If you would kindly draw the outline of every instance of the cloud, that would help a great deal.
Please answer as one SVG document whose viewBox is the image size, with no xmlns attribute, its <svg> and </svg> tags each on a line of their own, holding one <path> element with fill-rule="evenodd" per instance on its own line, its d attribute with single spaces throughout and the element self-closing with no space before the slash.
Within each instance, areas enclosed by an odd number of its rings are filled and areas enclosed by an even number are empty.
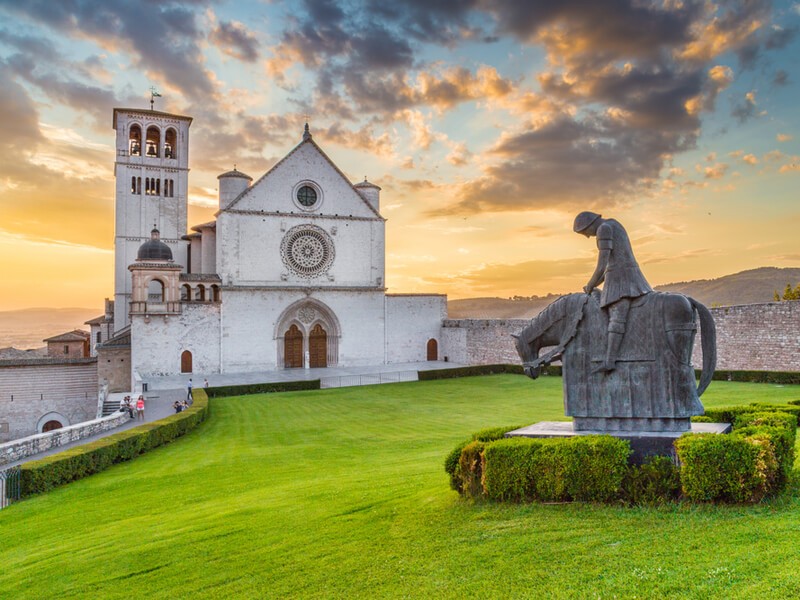
<svg viewBox="0 0 800 600">
<path fill-rule="evenodd" d="M 784 86 L 788 85 L 789 81 L 789 77 L 788 73 L 784 70 L 781 69 L 776 71 L 772 81 L 773 85 L 778 86 Z"/>
<path fill-rule="evenodd" d="M 743 123 L 756 116 L 756 93 L 754 89 L 753 91 L 747 92 L 742 100 L 736 103 L 732 109 L 731 115 L 737 119 L 739 123 Z"/>
<path fill-rule="evenodd" d="M 247 29 L 243 24 L 237 21 L 221 21 L 209 34 L 209 40 L 222 52 L 227 55 L 243 62 L 253 63 L 258 59 L 259 55 L 260 44 L 254 34 Z"/>
<path fill-rule="evenodd" d="M 787 142 L 792 140 L 793 136 L 789 134 L 782 134 L 780 133 L 776 135 L 776 140 L 779 142 Z"/>
</svg>

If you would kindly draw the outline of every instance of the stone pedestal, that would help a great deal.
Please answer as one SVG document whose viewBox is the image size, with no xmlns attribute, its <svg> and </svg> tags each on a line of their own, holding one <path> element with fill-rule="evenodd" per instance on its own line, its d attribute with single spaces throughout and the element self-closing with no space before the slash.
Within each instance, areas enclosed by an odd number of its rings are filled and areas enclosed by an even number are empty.
<svg viewBox="0 0 800 600">
<path fill-rule="evenodd" d="M 685 432 L 660 431 L 656 432 L 609 431 L 589 430 L 575 430 L 572 422 L 559 422 L 547 421 L 538 423 L 506 433 L 506 437 L 520 437 L 543 438 L 568 437 L 579 435 L 608 435 L 629 441 L 633 452 L 629 460 L 633 464 L 641 464 L 647 456 L 656 455 L 670 456 L 675 461 L 674 441 Z M 727 423 L 691 423 L 691 433 L 705 433 L 724 434 L 731 432 L 731 425 Z"/>
</svg>

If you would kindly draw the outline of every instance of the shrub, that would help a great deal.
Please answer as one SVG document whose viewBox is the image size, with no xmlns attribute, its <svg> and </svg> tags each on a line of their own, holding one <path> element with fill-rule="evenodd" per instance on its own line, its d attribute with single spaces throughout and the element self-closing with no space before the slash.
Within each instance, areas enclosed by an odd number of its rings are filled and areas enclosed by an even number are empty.
<svg viewBox="0 0 800 600">
<path fill-rule="evenodd" d="M 500 364 L 493 365 L 478 365 L 423 371 L 418 371 L 418 378 L 420 381 L 445 379 L 462 377 L 486 375 L 506 373 L 524 375 L 522 365 Z"/>
<path fill-rule="evenodd" d="M 783 384 L 796 384 L 800 383 L 800 372 L 760 371 L 742 371 L 716 370 L 713 375 L 713 380 L 760 383 Z"/>
<path fill-rule="evenodd" d="M 676 441 L 675 445 L 681 465 L 681 481 L 683 493 L 692 501 L 715 501 L 751 502 L 761 499 L 765 493 L 763 476 L 767 467 L 759 469 L 758 462 L 767 463 L 770 458 L 765 456 L 768 444 L 764 444 L 762 438 L 750 438 L 736 435 L 694 434 L 685 434 Z"/>
<path fill-rule="evenodd" d="M 737 424 L 737 419 L 739 415 L 747 413 L 762 412 L 782 412 L 791 414 L 796 416 L 800 415 L 800 406 L 763 404 L 759 403 L 752 403 L 748 405 L 706 408 L 704 416 L 709 418 L 714 422 L 723 422 L 730 423 L 735 427 Z M 697 423 L 695 416 L 692 420 Z"/>
<path fill-rule="evenodd" d="M 489 499 L 499 501 L 518 501 L 531 500 L 533 496 L 532 484 L 535 478 L 533 457 L 543 444 L 543 440 L 520 437 L 515 437 L 496 441 L 486 446 L 484 453 L 485 465 L 483 475 L 483 487 L 486 495 Z"/>
<path fill-rule="evenodd" d="M 651 505 L 664 503 L 678 499 L 681 491 L 680 470 L 670 457 L 664 456 L 648 456 L 641 465 L 630 465 L 623 480 L 622 487 L 622 498 L 626 503 L 634 505 Z"/>
<path fill-rule="evenodd" d="M 483 491 L 488 498 L 495 500 L 522 500 L 533 499 L 545 501 L 609 501 L 618 495 L 626 468 L 630 447 L 628 442 L 608 436 L 592 436 L 548 439 L 532 439 L 528 438 L 506 439 L 486 443 L 482 449 L 482 469 Z M 461 468 L 473 457 L 465 458 L 466 453 L 477 450 L 467 445 L 462 453 Z"/>
<path fill-rule="evenodd" d="M 497 427 L 484 429 L 474 434 L 468 439 L 462 442 L 458 445 L 449 453 L 445 459 L 445 470 L 450 477 L 450 485 L 452 489 L 461 492 L 463 491 L 463 483 L 459 467 L 459 461 L 464 447 L 473 441 L 489 442 L 495 440 L 502 439 L 507 432 L 520 428 L 522 426 L 508 426 L 504 427 Z"/>
<path fill-rule="evenodd" d="M 464 447 L 459 458 L 459 464 L 457 469 L 460 480 L 460 488 L 465 495 L 472 498 L 479 498 L 483 496 L 482 476 L 483 470 L 483 458 L 482 454 L 485 447 L 485 443 L 478 441 L 472 441 Z"/>
<path fill-rule="evenodd" d="M 210 398 L 279 392 L 312 390 L 316 390 L 320 389 L 320 380 L 305 380 L 301 381 L 275 382 L 222 386 L 204 388 L 209 398 Z"/>
<path fill-rule="evenodd" d="M 25 497 L 48 491 L 56 487 L 101 471 L 116 463 L 129 460 L 151 449 L 169 442 L 192 430 L 209 415 L 208 398 L 204 390 L 198 389 L 194 391 L 194 403 L 189 409 L 160 420 L 120 432 L 80 446 L 75 447 L 39 460 L 23 464 L 21 470 L 21 494 Z"/>
</svg>

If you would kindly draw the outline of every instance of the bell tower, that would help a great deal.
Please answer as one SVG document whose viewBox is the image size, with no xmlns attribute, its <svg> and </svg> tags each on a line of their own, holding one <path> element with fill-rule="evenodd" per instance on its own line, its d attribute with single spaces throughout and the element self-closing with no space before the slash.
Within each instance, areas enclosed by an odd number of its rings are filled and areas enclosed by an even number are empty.
<svg viewBox="0 0 800 600">
<path fill-rule="evenodd" d="M 188 158 L 190 117 L 144 109 L 115 108 L 113 112 L 113 126 L 116 132 L 115 191 L 115 299 L 114 330 L 118 331 L 128 325 L 132 286 L 128 266 L 135 262 L 139 247 L 151 237 L 151 230 L 155 224 L 161 235 L 161 241 L 170 248 L 176 264 L 187 265 L 186 242 L 181 240 L 187 229 Z"/>
</svg>

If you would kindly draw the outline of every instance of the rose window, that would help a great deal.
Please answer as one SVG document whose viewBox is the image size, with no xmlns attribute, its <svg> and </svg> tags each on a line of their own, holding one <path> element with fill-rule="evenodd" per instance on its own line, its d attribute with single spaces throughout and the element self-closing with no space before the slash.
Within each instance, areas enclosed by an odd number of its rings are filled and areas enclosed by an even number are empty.
<svg viewBox="0 0 800 600">
<path fill-rule="evenodd" d="M 295 273 L 304 276 L 315 276 L 327 270 L 332 263 L 334 256 L 334 250 L 333 245 L 327 233 L 319 227 L 308 225 L 303 225 L 291 229 L 285 236 L 281 244 L 281 253 L 284 264 Z"/>
</svg>

